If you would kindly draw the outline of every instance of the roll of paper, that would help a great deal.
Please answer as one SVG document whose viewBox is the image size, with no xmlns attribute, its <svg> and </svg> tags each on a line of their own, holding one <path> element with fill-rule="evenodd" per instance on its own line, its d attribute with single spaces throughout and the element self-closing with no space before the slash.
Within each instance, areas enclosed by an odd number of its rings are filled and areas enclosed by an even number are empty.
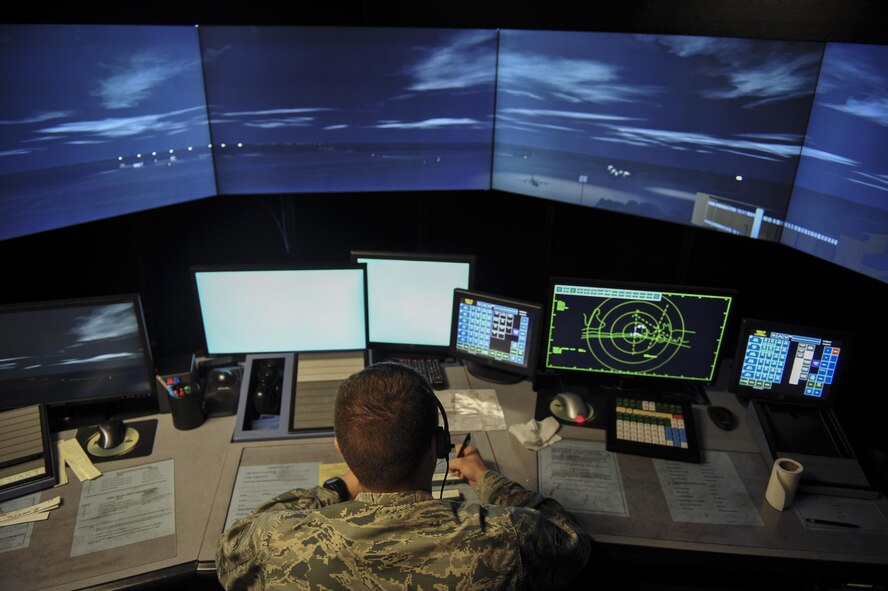
<svg viewBox="0 0 888 591">
<path fill-rule="evenodd" d="M 769 504 L 776 509 L 782 511 L 790 506 L 797 490 L 804 468 L 799 462 L 788 458 L 777 458 L 774 463 L 765 496 Z"/>
</svg>

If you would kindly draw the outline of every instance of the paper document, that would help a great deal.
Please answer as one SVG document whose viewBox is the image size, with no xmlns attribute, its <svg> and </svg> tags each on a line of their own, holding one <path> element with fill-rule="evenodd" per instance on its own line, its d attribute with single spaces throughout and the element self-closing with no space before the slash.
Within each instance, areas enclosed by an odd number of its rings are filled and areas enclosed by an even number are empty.
<svg viewBox="0 0 888 591">
<path fill-rule="evenodd" d="M 62 448 L 63 448 L 62 441 L 60 440 L 55 442 L 56 452 L 54 457 L 55 469 L 58 479 L 55 489 L 68 483 L 67 470 L 67 465 L 63 457 L 63 453 Z"/>
<path fill-rule="evenodd" d="M 0 553 L 28 547 L 30 540 L 33 524 L 31 523 L 21 523 L 19 524 L 0 528 Z M 0 504 L 0 511 L 5 512 L 11 512 L 29 507 L 38 502 L 40 497 L 40 493 L 34 493 L 34 494 L 23 496 Z"/>
<path fill-rule="evenodd" d="M 318 485 L 320 462 L 267 465 L 239 466 L 224 529 L 228 529 L 239 519 L 249 514 L 254 508 L 279 495 L 296 488 L 310 488 Z"/>
<path fill-rule="evenodd" d="M 616 455 L 606 450 L 605 443 L 563 440 L 538 452 L 539 478 L 540 493 L 553 498 L 563 505 L 568 511 L 623 516 L 629 516 L 627 504 Z"/>
<path fill-rule="evenodd" d="M 60 466 L 66 464 L 70 466 L 79 480 L 84 481 L 95 479 L 102 475 L 102 472 L 95 467 L 86 454 L 80 444 L 76 439 L 60 440 L 58 447 L 63 461 L 59 462 Z"/>
<path fill-rule="evenodd" d="M 61 497 L 57 496 L 44 502 L 0 513 L 0 527 L 3 527 L 26 522 L 44 520 L 48 518 L 51 510 L 57 508 L 61 505 Z"/>
<path fill-rule="evenodd" d="M 727 452 L 708 451 L 705 465 L 653 459 L 654 466 L 673 521 L 725 525 L 723 524 L 762 526 L 763 522 Z"/>
<path fill-rule="evenodd" d="M 105 473 L 101 478 L 87 481 L 83 484 L 74 532 L 71 555 L 73 557 L 175 534 L 174 464 L 172 459 L 159 462 Z"/>
<path fill-rule="evenodd" d="M 469 432 L 507 430 L 503 412 L 494 389 L 469 390 L 449 390 L 435 391 L 436 395 L 442 404 L 448 417 L 450 432 Z"/>
<path fill-rule="evenodd" d="M 839 533 L 845 532 L 868 533 L 888 533 L 888 521 L 874 501 L 821 495 L 796 494 L 793 503 L 793 508 L 806 529 Z"/>
</svg>

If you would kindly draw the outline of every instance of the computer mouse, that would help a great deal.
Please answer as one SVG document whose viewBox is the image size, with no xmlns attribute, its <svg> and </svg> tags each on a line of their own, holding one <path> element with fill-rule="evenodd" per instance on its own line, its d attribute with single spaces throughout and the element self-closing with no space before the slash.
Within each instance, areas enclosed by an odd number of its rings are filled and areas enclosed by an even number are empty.
<svg viewBox="0 0 888 591">
<path fill-rule="evenodd" d="M 555 416 L 564 420 L 574 421 L 578 423 L 582 423 L 590 419 L 594 416 L 594 409 L 582 398 L 578 394 L 571 392 L 559 392 L 550 403 L 550 409 Z"/>
<path fill-rule="evenodd" d="M 97 426 L 99 433 L 99 446 L 103 449 L 109 449 L 116 448 L 124 442 L 127 429 L 125 423 L 119 419 L 106 419 L 99 422 Z"/>
<path fill-rule="evenodd" d="M 713 423 L 720 429 L 728 431 L 732 430 L 736 425 L 736 421 L 734 413 L 725 407 L 717 406 L 709 406 L 707 409 L 708 414 Z"/>
</svg>

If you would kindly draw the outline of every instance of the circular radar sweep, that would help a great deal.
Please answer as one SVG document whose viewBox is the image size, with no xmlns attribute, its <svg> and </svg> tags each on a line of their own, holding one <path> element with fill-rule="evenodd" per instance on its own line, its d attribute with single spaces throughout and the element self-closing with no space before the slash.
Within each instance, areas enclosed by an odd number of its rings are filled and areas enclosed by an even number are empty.
<svg viewBox="0 0 888 591">
<path fill-rule="evenodd" d="M 629 300 L 612 298 L 605 300 L 588 315 L 584 314 L 584 327 L 581 333 L 589 351 L 602 366 L 613 371 L 645 373 L 658 369 L 675 357 L 680 350 L 690 348 L 688 336 L 694 332 L 687 330 L 681 312 L 668 297 L 663 296 L 660 301 Z"/>
</svg>

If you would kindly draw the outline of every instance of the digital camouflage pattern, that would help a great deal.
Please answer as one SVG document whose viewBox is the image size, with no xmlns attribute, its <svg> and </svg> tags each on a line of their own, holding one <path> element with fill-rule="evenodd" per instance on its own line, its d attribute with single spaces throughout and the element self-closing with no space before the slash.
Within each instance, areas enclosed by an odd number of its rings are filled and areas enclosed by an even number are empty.
<svg viewBox="0 0 888 591">
<path fill-rule="evenodd" d="M 553 588 L 571 580 L 584 566 L 590 554 L 590 540 L 558 502 L 528 490 L 491 470 L 478 479 L 474 489 L 484 505 L 435 499 L 428 492 L 384 493 L 360 493 L 355 500 L 338 504 L 338 494 L 323 488 L 297 489 L 274 498 L 234 524 L 221 538 L 215 554 L 219 581 L 229 590 L 349 589 L 354 590 L 413 589 L 419 590 Z"/>
</svg>

